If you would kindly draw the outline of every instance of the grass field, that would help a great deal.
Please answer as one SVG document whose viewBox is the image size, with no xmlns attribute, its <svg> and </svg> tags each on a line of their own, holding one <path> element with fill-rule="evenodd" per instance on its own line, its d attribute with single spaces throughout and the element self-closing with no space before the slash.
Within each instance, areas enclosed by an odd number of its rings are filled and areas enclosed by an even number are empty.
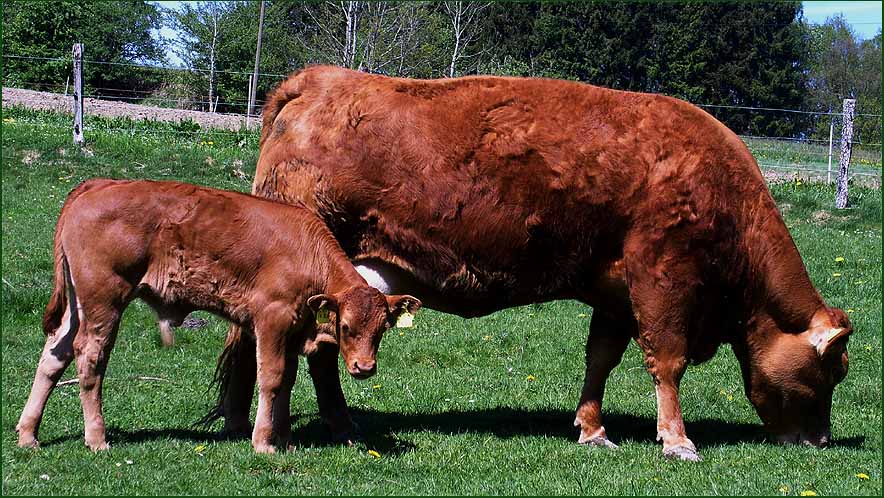
<svg viewBox="0 0 884 498">
<path fill-rule="evenodd" d="M 205 315 L 210 324 L 200 329 L 178 329 L 176 347 L 161 349 L 153 316 L 145 305 L 134 303 L 126 313 L 105 383 L 105 413 L 112 449 L 95 455 L 85 448 L 77 385 L 59 386 L 48 403 L 37 451 L 17 449 L 14 427 L 28 393 L 44 338 L 38 324 L 51 289 L 51 242 L 55 220 L 66 193 L 85 178 L 96 177 L 174 179 L 247 192 L 258 153 L 255 134 L 186 135 L 169 131 L 194 131 L 181 126 L 139 124 L 136 133 L 102 132 L 99 128 L 134 127 L 132 123 L 93 120 L 87 153 L 72 149 L 67 117 L 6 108 L 2 132 L 2 494 L 737 494 L 796 495 L 809 490 L 821 495 L 882 493 L 881 191 L 854 187 L 851 210 L 834 211 L 832 187 L 791 181 L 771 186 L 814 282 L 829 303 L 848 310 L 856 330 L 850 341 L 851 371 L 835 393 L 833 416 L 834 446 L 823 450 L 777 445 L 766 440 L 755 412 L 744 394 L 736 360 L 726 345 L 711 362 L 690 368 L 683 383 L 682 401 L 689 434 L 705 459 L 699 463 L 666 461 L 655 441 L 655 390 L 634 344 L 609 380 L 605 406 L 607 433 L 621 448 L 615 451 L 580 446 L 571 421 L 583 379 L 583 351 L 592 309 L 573 301 L 514 308 L 472 321 L 427 310 L 418 314 L 415 328 L 390 333 L 381 346 L 378 375 L 367 382 L 341 379 L 365 442 L 353 448 L 330 445 L 318 418 L 315 397 L 303 365 L 293 396 L 295 452 L 256 457 L 248 441 L 217 441 L 212 430 L 192 427 L 212 402 L 207 387 L 227 328 L 221 320 Z"/>
</svg>

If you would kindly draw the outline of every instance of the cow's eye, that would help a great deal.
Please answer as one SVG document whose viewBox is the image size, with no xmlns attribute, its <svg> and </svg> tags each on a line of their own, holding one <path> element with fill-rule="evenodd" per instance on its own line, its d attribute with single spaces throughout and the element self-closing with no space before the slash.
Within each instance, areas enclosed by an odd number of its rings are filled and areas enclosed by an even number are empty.
<svg viewBox="0 0 884 498">
<path fill-rule="evenodd" d="M 349 326 L 345 323 L 342 323 L 341 327 L 342 333 L 347 334 L 349 334 L 350 328 L 349 330 Z"/>
</svg>

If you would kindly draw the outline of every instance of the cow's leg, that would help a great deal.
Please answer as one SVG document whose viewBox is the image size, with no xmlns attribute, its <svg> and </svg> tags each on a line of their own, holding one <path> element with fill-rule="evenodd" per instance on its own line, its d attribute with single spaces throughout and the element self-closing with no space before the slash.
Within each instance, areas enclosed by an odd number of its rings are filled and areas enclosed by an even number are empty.
<svg viewBox="0 0 884 498">
<path fill-rule="evenodd" d="M 94 305 L 85 309 L 83 315 L 83 323 L 74 342 L 80 389 L 80 396 L 84 419 L 86 445 L 94 451 L 107 449 L 105 425 L 102 410 L 102 385 L 111 351 L 115 341 L 122 311 L 111 305 Z"/>
<path fill-rule="evenodd" d="M 282 379 L 282 384 L 273 404 L 273 429 L 278 445 L 283 448 L 287 448 L 291 441 L 291 393 L 296 381 L 299 360 L 297 350 L 290 344 L 295 341 L 289 341 L 285 355 L 285 361 Z"/>
<path fill-rule="evenodd" d="M 342 389 L 340 381 L 338 360 L 339 348 L 332 344 L 323 344 L 318 348 L 317 352 L 307 358 L 310 373 L 316 393 L 320 416 L 329 427 L 334 441 L 352 445 L 357 438 L 355 425 L 352 421 Z"/>
<path fill-rule="evenodd" d="M 37 434 L 48 398 L 55 386 L 74 357 L 74 351 L 73 342 L 79 327 L 79 319 L 76 307 L 76 302 L 70 286 L 68 292 L 69 297 L 67 308 L 63 316 L 59 327 L 51 334 L 47 336 L 29 397 L 16 426 L 19 438 L 18 443 L 19 447 L 34 447 L 38 445 Z"/>
<path fill-rule="evenodd" d="M 590 331 L 586 346 L 586 370 L 584 386 L 577 410 L 574 425 L 580 429 L 579 443 L 617 448 L 614 444 L 608 440 L 605 429 L 602 424 L 601 409 L 606 380 L 611 372 L 619 363 L 632 335 L 631 330 L 634 324 L 631 318 L 618 319 L 597 309 L 593 313 L 590 326 Z"/>
<path fill-rule="evenodd" d="M 671 241 L 685 234 L 670 233 L 667 237 L 662 237 L 653 229 L 635 231 L 636 235 L 628 238 L 624 248 L 624 258 L 629 279 L 630 300 L 638 328 L 637 341 L 644 352 L 646 367 L 655 384 L 658 416 L 657 427 L 657 439 L 662 440 L 664 456 L 697 461 L 700 457 L 693 442 L 687 437 L 679 400 L 679 385 L 688 363 L 688 348 L 692 312 L 699 306 L 696 282 L 701 281 L 700 272 L 693 255 Z"/>
<path fill-rule="evenodd" d="M 226 385 L 222 385 L 224 422 L 222 433 L 232 435 L 249 434 L 253 431 L 249 420 L 250 410 L 255 390 L 257 369 L 255 340 L 250 332 L 239 326 L 231 324 L 228 336 L 228 347 L 233 349 L 225 353 L 231 355 L 231 361 L 225 365 L 228 380 Z"/>
<path fill-rule="evenodd" d="M 291 325 L 291 314 L 286 312 L 284 306 L 270 305 L 265 308 L 255 325 L 258 390 L 259 399 L 255 423 L 252 435 L 252 444 L 257 453 L 275 453 L 274 430 L 281 422 L 273 419 L 278 416 L 280 410 L 274 409 L 276 401 L 282 390 L 284 382 L 286 362 L 286 334 Z M 290 423 L 289 410 L 285 410 L 285 422 Z"/>
</svg>

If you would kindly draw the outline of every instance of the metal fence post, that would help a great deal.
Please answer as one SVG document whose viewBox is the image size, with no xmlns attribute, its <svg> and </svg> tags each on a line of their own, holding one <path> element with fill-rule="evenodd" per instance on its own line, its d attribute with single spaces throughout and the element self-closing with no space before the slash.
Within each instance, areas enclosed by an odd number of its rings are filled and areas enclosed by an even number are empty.
<svg viewBox="0 0 884 498">
<path fill-rule="evenodd" d="M 74 81 L 73 96 L 73 109 L 74 117 L 73 140 L 75 145 L 84 146 L 85 142 L 83 131 L 83 107 L 82 84 L 82 64 L 83 44 L 77 43 L 72 47 L 73 63 L 73 77 Z"/>
<path fill-rule="evenodd" d="M 840 148 L 839 173 L 836 193 L 835 206 L 839 209 L 843 209 L 847 207 L 848 203 L 848 170 L 851 153 L 853 133 L 853 124 L 856 99 L 844 99 L 843 106 L 842 130 Z"/>
</svg>

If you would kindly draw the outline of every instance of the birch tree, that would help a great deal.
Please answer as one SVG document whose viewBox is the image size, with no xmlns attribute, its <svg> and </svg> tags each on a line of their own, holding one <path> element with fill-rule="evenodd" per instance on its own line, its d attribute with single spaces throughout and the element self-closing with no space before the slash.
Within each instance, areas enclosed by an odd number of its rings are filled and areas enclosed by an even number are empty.
<svg viewBox="0 0 884 498">
<path fill-rule="evenodd" d="M 455 1 L 444 1 L 443 7 L 451 25 L 453 40 L 448 76 L 453 78 L 457 73 L 457 65 L 459 61 L 476 56 L 478 53 L 469 54 L 468 49 L 479 35 L 479 26 L 481 19 L 481 14 L 489 7 L 491 3 Z"/>
</svg>

